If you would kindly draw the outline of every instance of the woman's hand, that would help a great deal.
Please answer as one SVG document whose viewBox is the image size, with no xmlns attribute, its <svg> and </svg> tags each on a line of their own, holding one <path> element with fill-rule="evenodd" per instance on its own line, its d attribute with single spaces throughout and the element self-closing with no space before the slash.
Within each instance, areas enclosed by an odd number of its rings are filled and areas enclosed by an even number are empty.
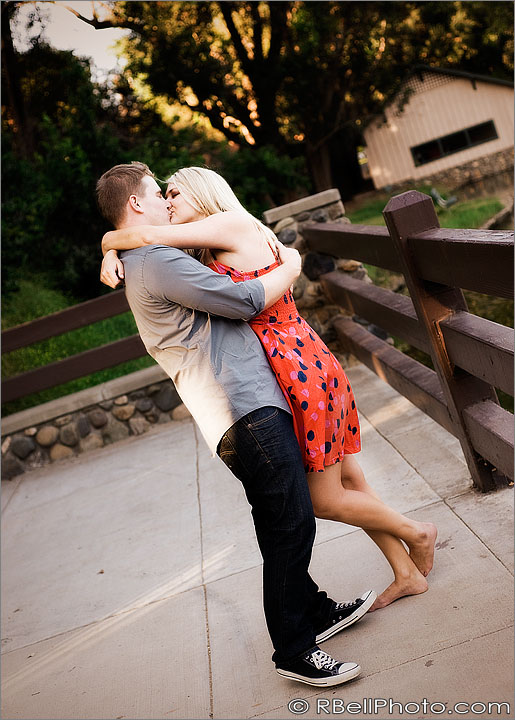
<svg viewBox="0 0 515 720">
<path fill-rule="evenodd" d="M 276 238 L 275 243 L 276 248 L 281 264 L 286 264 L 290 266 L 295 274 L 295 279 L 299 276 L 302 269 L 302 258 L 299 252 L 295 249 L 286 247 Z M 290 291 L 293 295 L 294 287 L 293 282 L 290 287 Z"/>
<path fill-rule="evenodd" d="M 288 264 L 294 273 L 295 271 L 297 277 L 300 273 L 302 268 L 302 259 L 300 253 L 296 249 L 287 247 L 278 240 L 276 240 L 276 247 L 281 264 Z"/>
<path fill-rule="evenodd" d="M 124 278 L 124 269 L 122 261 L 119 258 L 116 250 L 109 250 L 104 256 L 101 268 L 100 278 L 101 282 L 113 288 L 115 288 L 121 285 Z"/>
</svg>

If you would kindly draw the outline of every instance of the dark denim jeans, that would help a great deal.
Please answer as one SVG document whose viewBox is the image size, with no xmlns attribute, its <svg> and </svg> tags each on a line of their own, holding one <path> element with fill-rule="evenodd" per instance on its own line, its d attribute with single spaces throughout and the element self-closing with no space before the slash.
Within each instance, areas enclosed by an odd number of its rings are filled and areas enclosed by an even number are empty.
<svg viewBox="0 0 515 720">
<path fill-rule="evenodd" d="M 329 616 L 333 604 L 325 592 L 320 591 L 308 572 L 315 532 L 315 519 L 299 446 L 294 432 L 291 416 L 277 407 L 263 407 L 248 414 L 232 426 L 223 436 L 218 447 L 218 453 L 223 461 L 242 483 L 251 508 L 258 542 L 263 559 L 263 593 L 265 617 L 275 651 L 272 658 L 277 665 L 284 665 L 315 646 L 315 632 Z"/>
</svg>

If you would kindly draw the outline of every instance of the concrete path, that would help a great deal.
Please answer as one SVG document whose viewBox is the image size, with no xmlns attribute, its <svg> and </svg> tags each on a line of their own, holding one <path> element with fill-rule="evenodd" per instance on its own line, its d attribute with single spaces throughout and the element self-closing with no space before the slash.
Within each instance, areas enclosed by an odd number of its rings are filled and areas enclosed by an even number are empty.
<svg viewBox="0 0 515 720">
<path fill-rule="evenodd" d="M 446 716 L 456 718 L 513 717 L 513 525 L 511 488 L 485 496 L 470 490 L 470 479 L 458 442 L 361 364 L 348 370 L 361 413 L 363 450 L 359 458 L 369 480 L 384 500 L 410 517 L 433 520 L 439 528 L 435 567 L 430 576 L 430 591 L 371 614 L 323 646 L 336 657 L 360 662 L 362 676 L 339 689 L 319 690 L 278 677 L 270 660 L 272 651 L 262 612 L 260 558 L 247 505 L 239 482 L 208 451 L 191 419 L 155 428 L 148 434 L 30 473 L 2 485 L 3 630 L 2 635 L 2 718 L 92 719 L 97 718 L 293 718 L 296 710 L 306 718 L 331 717 L 385 718 Z M 338 600 L 353 599 L 370 587 L 380 591 L 392 581 L 389 566 L 363 531 L 346 525 L 319 520 L 311 570 L 314 578 Z M 511 703 L 511 711 L 489 707 L 488 703 Z"/>
</svg>

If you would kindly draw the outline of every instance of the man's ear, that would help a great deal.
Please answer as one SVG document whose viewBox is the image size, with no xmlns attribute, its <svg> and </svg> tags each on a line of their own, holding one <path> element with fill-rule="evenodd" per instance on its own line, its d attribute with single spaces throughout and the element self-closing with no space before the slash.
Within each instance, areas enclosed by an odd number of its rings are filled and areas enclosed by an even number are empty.
<svg viewBox="0 0 515 720">
<path fill-rule="evenodd" d="M 129 208 L 138 213 L 142 213 L 144 212 L 139 203 L 139 201 L 137 195 L 133 194 L 129 196 L 128 203 Z"/>
</svg>

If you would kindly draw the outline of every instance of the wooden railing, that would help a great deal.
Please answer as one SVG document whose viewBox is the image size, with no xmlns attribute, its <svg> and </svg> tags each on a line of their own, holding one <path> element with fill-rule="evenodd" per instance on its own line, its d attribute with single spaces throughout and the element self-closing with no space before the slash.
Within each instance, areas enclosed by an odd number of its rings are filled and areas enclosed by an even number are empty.
<svg viewBox="0 0 515 720">
<path fill-rule="evenodd" d="M 136 334 L 17 375 L 2 381 L 2 403 L 8 402 L 48 388 L 63 384 L 71 380 L 147 355 L 146 350 L 139 336 Z M 117 290 L 111 294 L 102 296 L 9 329 L 2 332 L 2 353 L 4 354 L 91 324 L 126 312 L 130 309 L 123 290 Z"/>
<path fill-rule="evenodd" d="M 469 313 L 461 288 L 499 297 L 513 298 L 513 233 L 481 230 L 452 230 L 440 228 L 431 198 L 416 191 L 410 191 L 391 199 L 383 212 L 387 228 L 336 224 L 312 224 L 304 227 L 303 233 L 311 250 L 342 258 L 350 258 L 404 274 L 411 298 L 347 277 L 344 273 L 332 272 L 320 277 L 326 293 L 331 300 L 430 355 L 435 371 L 400 352 L 347 317 L 336 318 L 335 327 L 344 346 L 377 374 L 459 439 L 475 486 L 484 491 L 493 488 L 501 475 L 513 478 L 513 415 L 500 407 L 495 387 L 513 396 L 514 333 L 512 329 Z"/>
<path fill-rule="evenodd" d="M 348 277 L 345 273 L 333 272 L 320 277 L 324 290 L 331 300 L 430 355 L 435 370 L 430 369 L 386 343 L 347 317 L 338 317 L 334 323 L 339 336 L 346 348 L 393 387 L 459 439 L 475 485 L 484 491 L 495 487 L 494 475 L 513 478 L 513 415 L 500 407 L 495 390 L 500 389 L 513 396 L 513 330 L 469 313 L 461 288 L 508 299 L 513 296 L 513 233 L 481 230 L 450 230 L 440 228 L 431 197 L 412 191 L 392 198 L 384 212 L 387 228 L 344 224 L 312 224 L 304 227 L 303 233 L 311 250 L 337 257 L 350 258 L 404 274 L 411 298 Z M 6 379 L 2 384 L 2 401 L 6 402 L 145 355 L 147 351 L 137 334 Z M 123 289 L 2 332 L 2 349 L 5 353 L 124 312 L 129 309 Z"/>
</svg>

